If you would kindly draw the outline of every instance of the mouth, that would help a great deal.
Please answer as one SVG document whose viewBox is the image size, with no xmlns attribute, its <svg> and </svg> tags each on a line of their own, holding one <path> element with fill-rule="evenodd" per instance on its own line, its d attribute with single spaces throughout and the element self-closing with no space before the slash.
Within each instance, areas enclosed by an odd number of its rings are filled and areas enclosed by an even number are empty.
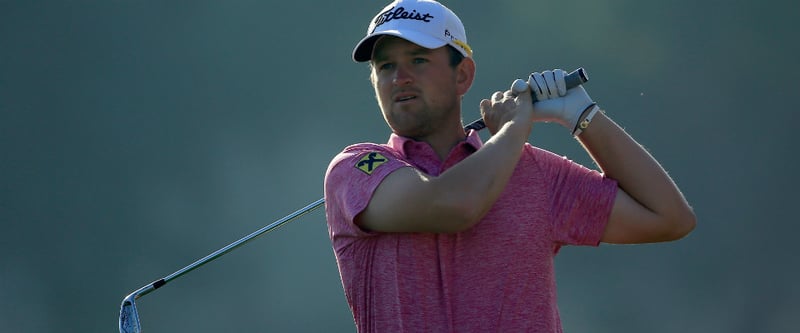
<svg viewBox="0 0 800 333">
<path fill-rule="evenodd" d="M 401 103 L 410 101 L 416 99 L 417 97 L 416 95 L 409 93 L 399 93 L 395 95 L 394 99 L 393 99 L 395 103 Z"/>
</svg>

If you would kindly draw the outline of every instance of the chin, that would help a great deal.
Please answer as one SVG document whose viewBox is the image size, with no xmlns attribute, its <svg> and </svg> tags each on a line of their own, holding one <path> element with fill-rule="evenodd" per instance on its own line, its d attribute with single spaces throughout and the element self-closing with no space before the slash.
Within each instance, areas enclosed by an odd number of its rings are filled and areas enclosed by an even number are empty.
<svg viewBox="0 0 800 333">
<path fill-rule="evenodd" d="M 392 132 L 398 135 L 406 137 L 418 137 L 424 131 L 418 126 L 408 126 L 408 123 L 404 126 L 396 124 L 389 124 L 390 129 L 391 127 Z"/>
<path fill-rule="evenodd" d="M 432 130 L 433 121 L 428 117 L 420 117 L 419 115 L 401 114 L 394 117 L 385 119 L 391 129 L 395 134 L 406 137 L 414 138 L 427 136 Z"/>
</svg>

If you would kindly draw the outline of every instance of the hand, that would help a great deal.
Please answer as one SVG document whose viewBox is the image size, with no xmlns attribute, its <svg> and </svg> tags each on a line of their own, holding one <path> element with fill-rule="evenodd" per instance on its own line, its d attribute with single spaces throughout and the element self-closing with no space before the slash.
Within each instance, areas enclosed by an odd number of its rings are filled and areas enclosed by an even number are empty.
<svg viewBox="0 0 800 333">
<path fill-rule="evenodd" d="M 497 91 L 492 95 L 491 100 L 487 99 L 483 99 L 480 103 L 480 107 L 481 115 L 485 123 L 491 134 L 495 134 L 504 124 L 518 117 L 523 121 L 528 122 L 532 121 L 533 104 L 529 87 L 524 81 L 517 79 L 512 84 L 512 88 L 504 92 Z"/>
<path fill-rule="evenodd" d="M 552 71 L 534 72 L 529 77 L 528 84 L 537 101 L 534 105 L 534 121 L 559 123 L 571 132 L 573 132 L 583 112 L 594 103 L 582 86 L 580 86 L 567 90 L 565 80 L 566 72 L 560 69 L 556 69 Z"/>
</svg>

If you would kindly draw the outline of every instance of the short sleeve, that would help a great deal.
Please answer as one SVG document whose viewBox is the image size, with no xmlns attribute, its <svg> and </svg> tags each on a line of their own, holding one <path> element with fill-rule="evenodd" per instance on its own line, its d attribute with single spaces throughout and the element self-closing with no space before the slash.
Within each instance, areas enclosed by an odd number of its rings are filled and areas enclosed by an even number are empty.
<svg viewBox="0 0 800 333">
<path fill-rule="evenodd" d="M 369 234 L 354 224 L 354 218 L 366 208 L 373 193 L 380 183 L 392 172 L 402 167 L 411 166 L 401 156 L 389 147 L 375 144 L 358 144 L 346 148 L 333 159 L 329 166 L 325 176 L 324 187 L 326 206 L 326 216 L 332 238 L 340 236 L 346 236 L 357 237 Z"/>
<path fill-rule="evenodd" d="M 605 176 L 596 170 L 589 169 L 564 157 L 545 151 L 540 151 L 537 157 L 541 167 L 549 179 L 550 209 L 552 220 L 553 240 L 561 244 L 598 246 L 600 242 L 611 213 L 618 188 L 616 181 Z"/>
</svg>

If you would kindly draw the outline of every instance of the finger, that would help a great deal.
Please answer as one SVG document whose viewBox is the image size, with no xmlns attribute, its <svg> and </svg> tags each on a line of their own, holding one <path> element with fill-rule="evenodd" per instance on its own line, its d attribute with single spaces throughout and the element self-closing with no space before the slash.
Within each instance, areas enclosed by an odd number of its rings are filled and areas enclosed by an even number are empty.
<svg viewBox="0 0 800 333">
<path fill-rule="evenodd" d="M 498 91 L 496 91 L 492 96 L 492 101 L 496 102 L 502 100 L 504 96 L 502 92 Z"/>
<path fill-rule="evenodd" d="M 537 100 L 542 100 L 546 99 L 545 90 L 543 89 L 546 85 L 545 81 L 541 73 L 535 72 L 531 74 L 528 82 L 533 94 L 535 95 Z"/>
<path fill-rule="evenodd" d="M 513 82 L 510 89 L 514 95 L 515 96 L 519 95 L 528 90 L 529 89 L 529 85 L 524 81 L 520 79 L 517 79 L 513 81 Z"/>
<path fill-rule="evenodd" d="M 546 86 L 547 98 L 551 98 L 556 97 L 558 92 L 556 88 L 555 77 L 554 72 L 549 70 L 547 70 L 542 73 Z"/>
<path fill-rule="evenodd" d="M 557 91 L 559 96 L 565 96 L 567 92 L 566 83 L 565 81 L 566 73 L 564 70 L 558 69 L 556 69 L 552 72 L 554 72 L 555 80 Z"/>
<path fill-rule="evenodd" d="M 482 99 L 480 102 L 479 107 L 482 116 L 486 114 L 487 112 L 491 107 L 492 103 L 490 100 L 486 99 Z"/>
<path fill-rule="evenodd" d="M 505 108 L 512 108 L 516 103 L 516 98 L 511 93 L 511 91 L 507 91 L 505 95 L 505 97 L 501 102 Z"/>
</svg>

